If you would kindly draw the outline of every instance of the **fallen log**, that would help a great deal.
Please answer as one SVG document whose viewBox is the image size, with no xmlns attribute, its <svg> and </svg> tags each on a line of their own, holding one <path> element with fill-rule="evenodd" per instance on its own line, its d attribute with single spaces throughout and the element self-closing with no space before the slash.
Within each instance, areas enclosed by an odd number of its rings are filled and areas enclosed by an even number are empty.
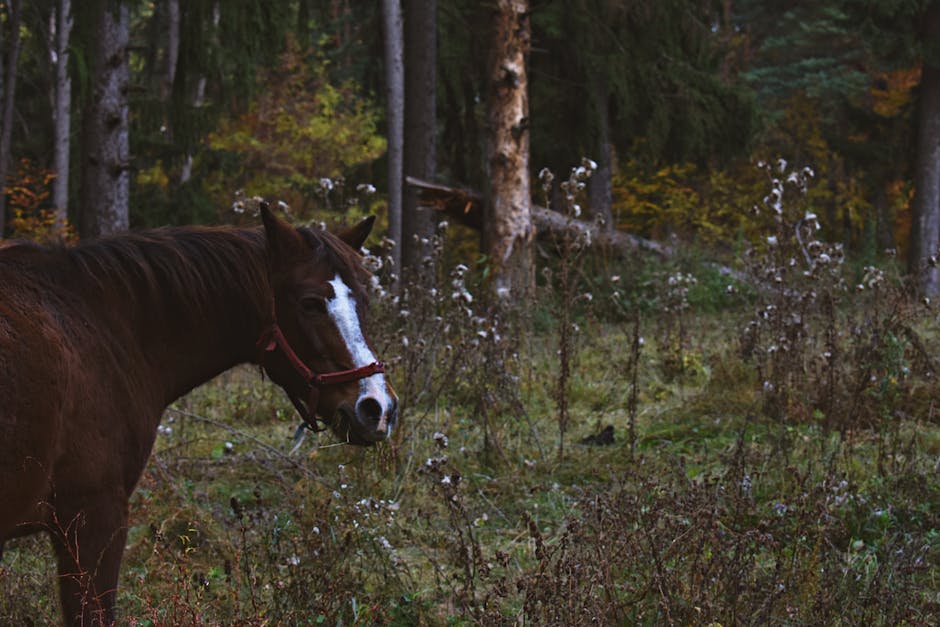
<svg viewBox="0 0 940 627">
<path fill-rule="evenodd" d="M 626 252 L 632 250 L 638 250 L 653 253 L 665 259 L 671 258 L 674 254 L 672 248 L 658 242 L 620 231 L 603 229 L 597 224 L 568 217 L 558 212 L 539 206 L 532 206 L 532 214 L 538 237 L 543 238 L 549 237 L 557 239 L 573 232 L 583 241 L 587 242 L 589 247 L 610 251 Z"/>
<path fill-rule="evenodd" d="M 560 237 L 574 233 L 592 249 L 623 254 L 634 251 L 652 253 L 663 259 L 671 259 L 676 254 L 672 247 L 656 241 L 620 231 L 602 229 L 597 224 L 567 217 L 561 213 L 533 204 L 532 217 L 538 239 L 558 241 Z M 464 226 L 478 230 L 483 229 L 483 195 L 472 189 L 452 187 L 426 181 L 409 176 L 405 180 L 406 184 L 418 190 L 422 204 L 442 213 Z M 740 283 L 754 285 L 762 290 L 770 290 L 769 286 L 762 285 L 744 272 L 716 263 L 707 263 L 721 274 Z"/>
<path fill-rule="evenodd" d="M 560 237 L 573 232 L 593 248 L 624 253 L 628 251 L 638 250 L 655 254 L 663 258 L 671 258 L 674 253 L 671 247 L 658 242 L 620 231 L 604 229 L 593 223 L 568 217 L 560 213 L 544 207 L 532 205 L 532 218 L 537 237 L 544 239 Z M 409 176 L 406 180 L 406 184 L 418 190 L 422 204 L 444 214 L 465 226 L 478 230 L 483 229 L 483 195 L 471 189 L 452 187 L 426 181 Z"/>
</svg>

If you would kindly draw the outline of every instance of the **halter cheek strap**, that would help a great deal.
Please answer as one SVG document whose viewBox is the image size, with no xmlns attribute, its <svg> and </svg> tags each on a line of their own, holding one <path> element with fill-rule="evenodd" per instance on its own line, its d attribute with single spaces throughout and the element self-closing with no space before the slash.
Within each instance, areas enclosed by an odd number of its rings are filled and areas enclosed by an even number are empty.
<svg viewBox="0 0 940 627">
<path fill-rule="evenodd" d="M 277 322 L 273 317 L 272 322 L 263 330 L 256 345 L 263 355 L 260 361 L 263 367 L 264 355 L 279 350 L 308 386 L 308 396 L 306 410 L 292 394 L 287 393 L 293 404 L 309 427 L 315 431 L 325 430 L 316 424 L 316 412 L 321 387 L 346 383 L 363 379 L 373 375 L 385 372 L 385 364 L 381 362 L 374 362 L 358 368 L 319 374 L 314 372 L 303 362 L 290 345 Z"/>
</svg>

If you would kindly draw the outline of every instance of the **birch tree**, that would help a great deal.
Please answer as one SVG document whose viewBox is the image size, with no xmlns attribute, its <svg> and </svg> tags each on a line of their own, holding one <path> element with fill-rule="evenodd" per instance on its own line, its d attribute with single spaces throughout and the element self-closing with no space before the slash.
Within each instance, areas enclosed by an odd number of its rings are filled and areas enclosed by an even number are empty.
<svg viewBox="0 0 940 627">
<path fill-rule="evenodd" d="M 71 80 L 68 69 L 69 59 L 69 40 L 73 24 L 70 0 L 58 0 L 54 20 L 54 66 L 56 71 L 54 117 L 54 169 L 56 176 L 53 182 L 52 199 L 56 214 L 55 229 L 60 233 L 68 223 L 68 206 L 70 163 L 71 107 Z"/>
</svg>

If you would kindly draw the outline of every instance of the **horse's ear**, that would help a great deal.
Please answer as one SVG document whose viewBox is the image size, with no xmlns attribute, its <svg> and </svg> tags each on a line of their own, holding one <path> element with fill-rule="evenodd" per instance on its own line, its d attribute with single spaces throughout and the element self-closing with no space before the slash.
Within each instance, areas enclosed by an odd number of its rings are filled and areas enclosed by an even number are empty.
<svg viewBox="0 0 940 627">
<path fill-rule="evenodd" d="M 302 254 L 305 244 L 304 240 L 297 230 L 274 214 L 266 201 L 261 201 L 260 206 L 260 212 L 266 236 L 268 253 L 274 263 L 284 263 Z"/>
<path fill-rule="evenodd" d="M 339 238 L 355 250 L 360 251 L 363 245 L 370 233 L 375 220 L 375 216 L 369 216 L 356 225 L 342 231 L 337 234 Z"/>
</svg>

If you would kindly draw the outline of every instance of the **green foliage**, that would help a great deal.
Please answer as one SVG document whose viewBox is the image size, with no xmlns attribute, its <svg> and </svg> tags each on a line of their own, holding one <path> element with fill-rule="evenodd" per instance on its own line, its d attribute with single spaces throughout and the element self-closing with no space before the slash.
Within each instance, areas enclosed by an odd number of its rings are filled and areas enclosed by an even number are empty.
<svg viewBox="0 0 940 627">
<path fill-rule="evenodd" d="M 290 42 L 277 69 L 266 70 L 261 79 L 266 89 L 252 104 L 248 112 L 233 118 L 225 118 L 208 138 L 210 149 L 239 156 L 237 166 L 232 170 L 217 171 L 207 177 L 207 187 L 220 205 L 224 204 L 233 189 L 244 189 L 250 194 L 282 199 L 303 215 L 307 212 L 309 199 L 321 191 L 321 179 L 337 177 L 376 158 L 385 150 L 385 140 L 378 133 L 378 111 L 350 82 L 335 85 L 330 83 L 323 58 L 308 59 L 309 54 Z"/>
<path fill-rule="evenodd" d="M 870 2 L 866 0 L 838 0 L 799 4 L 748 0 L 734 3 L 734 22 L 745 36 L 740 49 L 748 61 L 742 65 L 742 74 L 758 95 L 766 128 L 757 141 L 757 155 L 765 160 L 779 156 L 814 166 L 821 182 L 816 193 L 827 193 L 831 200 L 816 208 L 830 234 L 856 250 L 864 249 L 870 260 L 885 249 L 903 247 L 909 230 L 909 208 L 906 202 L 897 205 L 897 189 L 905 185 L 911 170 L 914 98 L 911 89 L 919 80 L 919 67 L 925 53 L 918 28 L 928 4 L 921 0 Z"/>
<path fill-rule="evenodd" d="M 559 1 L 532 2 L 533 51 L 530 57 L 532 161 L 561 171 L 578 153 L 599 158 L 603 115 L 609 117 L 620 227 L 656 237 L 675 235 L 724 248 L 750 233 L 749 217 L 738 210 L 757 180 L 747 163 L 784 156 L 790 161 L 811 164 L 817 172 L 816 210 L 829 233 L 873 259 L 885 248 L 903 245 L 910 222 L 908 207 L 912 113 L 924 47 L 915 28 L 927 4 L 922 0 L 837 0 L 798 4 L 750 0 L 735 3 Z M 134 173 L 132 220 L 135 225 L 218 221 L 238 188 L 283 198 L 299 211 L 309 210 L 319 192 L 317 180 L 342 174 L 356 180 L 381 156 L 382 105 L 368 95 L 381 92 L 380 65 L 371 61 L 378 46 L 377 7 L 317 2 L 275 3 L 246 0 L 225 7 L 211 0 L 181 3 L 180 64 L 168 92 L 165 87 L 167 16 L 163 3 L 132 3 L 131 116 Z M 443 5 L 439 13 L 440 64 L 439 89 L 441 178 L 484 189 L 485 65 L 490 14 L 485 4 L 460 0 Z M 24 8 L 23 40 L 13 154 L 32 158 L 40 168 L 50 169 L 52 67 L 47 46 L 53 2 L 35 2 Z M 71 50 L 74 97 L 78 103 L 89 94 L 87 52 L 95 35 L 87 12 L 77 12 Z M 76 136 L 72 181 L 79 182 L 82 137 Z M 73 107 L 73 129 L 81 129 L 81 107 Z M 192 158 L 192 177 L 184 184 L 180 173 Z"/>
<path fill-rule="evenodd" d="M 222 4 L 213 0 L 188 0 L 180 3 L 179 61 L 169 91 L 165 92 L 168 17 L 164 3 L 132 3 L 132 36 L 140 45 L 132 47 L 130 63 L 138 89 L 133 92 L 133 119 L 134 144 L 143 147 L 143 155 L 148 162 L 162 160 L 171 171 L 175 171 L 187 154 L 196 153 L 207 133 L 213 129 L 222 115 L 245 107 L 261 88 L 260 74 L 263 69 L 277 65 L 293 23 L 294 10 L 289 3 L 246 0 Z M 79 29 L 75 38 L 81 43 L 89 36 Z"/>
<path fill-rule="evenodd" d="M 745 79 L 768 101 L 784 102 L 794 91 L 803 93 L 816 102 L 822 103 L 836 99 L 848 98 L 865 90 L 869 83 L 869 77 L 862 69 L 867 53 L 860 23 L 841 1 L 798 4 L 744 1 L 736 4 L 741 24 L 749 24 L 759 59 L 745 75 Z"/>
<path fill-rule="evenodd" d="M 811 165 L 814 182 L 803 201 L 803 206 L 817 214 L 825 236 L 843 242 L 849 250 L 864 251 L 870 260 L 883 253 L 885 248 L 899 248 L 909 224 L 910 192 L 892 171 L 887 162 L 891 155 L 878 155 L 886 164 L 876 177 L 854 166 L 856 155 L 861 156 L 872 138 L 864 135 L 834 143 L 827 135 L 825 122 L 815 100 L 800 94 L 790 99 L 775 122 L 768 126 L 754 152 L 757 161 L 767 163 L 786 155 L 785 161 Z M 741 251 L 741 241 L 758 237 L 763 228 L 760 212 L 748 211 L 764 193 L 766 177 L 752 160 L 735 160 L 720 168 L 699 166 L 689 163 L 672 163 L 658 166 L 634 158 L 621 163 L 613 177 L 613 212 L 617 228 L 662 241 L 674 236 L 681 242 L 694 242 L 716 258 Z M 869 110 L 872 115 L 898 116 L 910 101 L 911 73 L 901 71 L 886 78 L 885 88 L 873 94 Z M 885 122 L 886 133 L 896 122 Z M 855 152 L 845 152 L 848 144 Z"/>
<path fill-rule="evenodd" d="M 539 48 L 547 48 L 551 54 L 533 54 L 531 77 L 533 119 L 545 121 L 533 126 L 533 151 L 541 161 L 557 168 L 576 154 L 597 155 L 597 114 L 609 105 L 614 144 L 622 154 L 632 153 L 655 162 L 723 160 L 741 153 L 757 128 L 754 104 L 748 92 L 723 77 L 729 44 L 712 26 L 721 20 L 711 5 L 680 0 L 625 3 L 602 0 L 581 0 L 577 2 L 544 2 L 533 13 L 533 38 Z M 599 109 L 599 99 L 609 99 L 608 105 Z"/>
</svg>

